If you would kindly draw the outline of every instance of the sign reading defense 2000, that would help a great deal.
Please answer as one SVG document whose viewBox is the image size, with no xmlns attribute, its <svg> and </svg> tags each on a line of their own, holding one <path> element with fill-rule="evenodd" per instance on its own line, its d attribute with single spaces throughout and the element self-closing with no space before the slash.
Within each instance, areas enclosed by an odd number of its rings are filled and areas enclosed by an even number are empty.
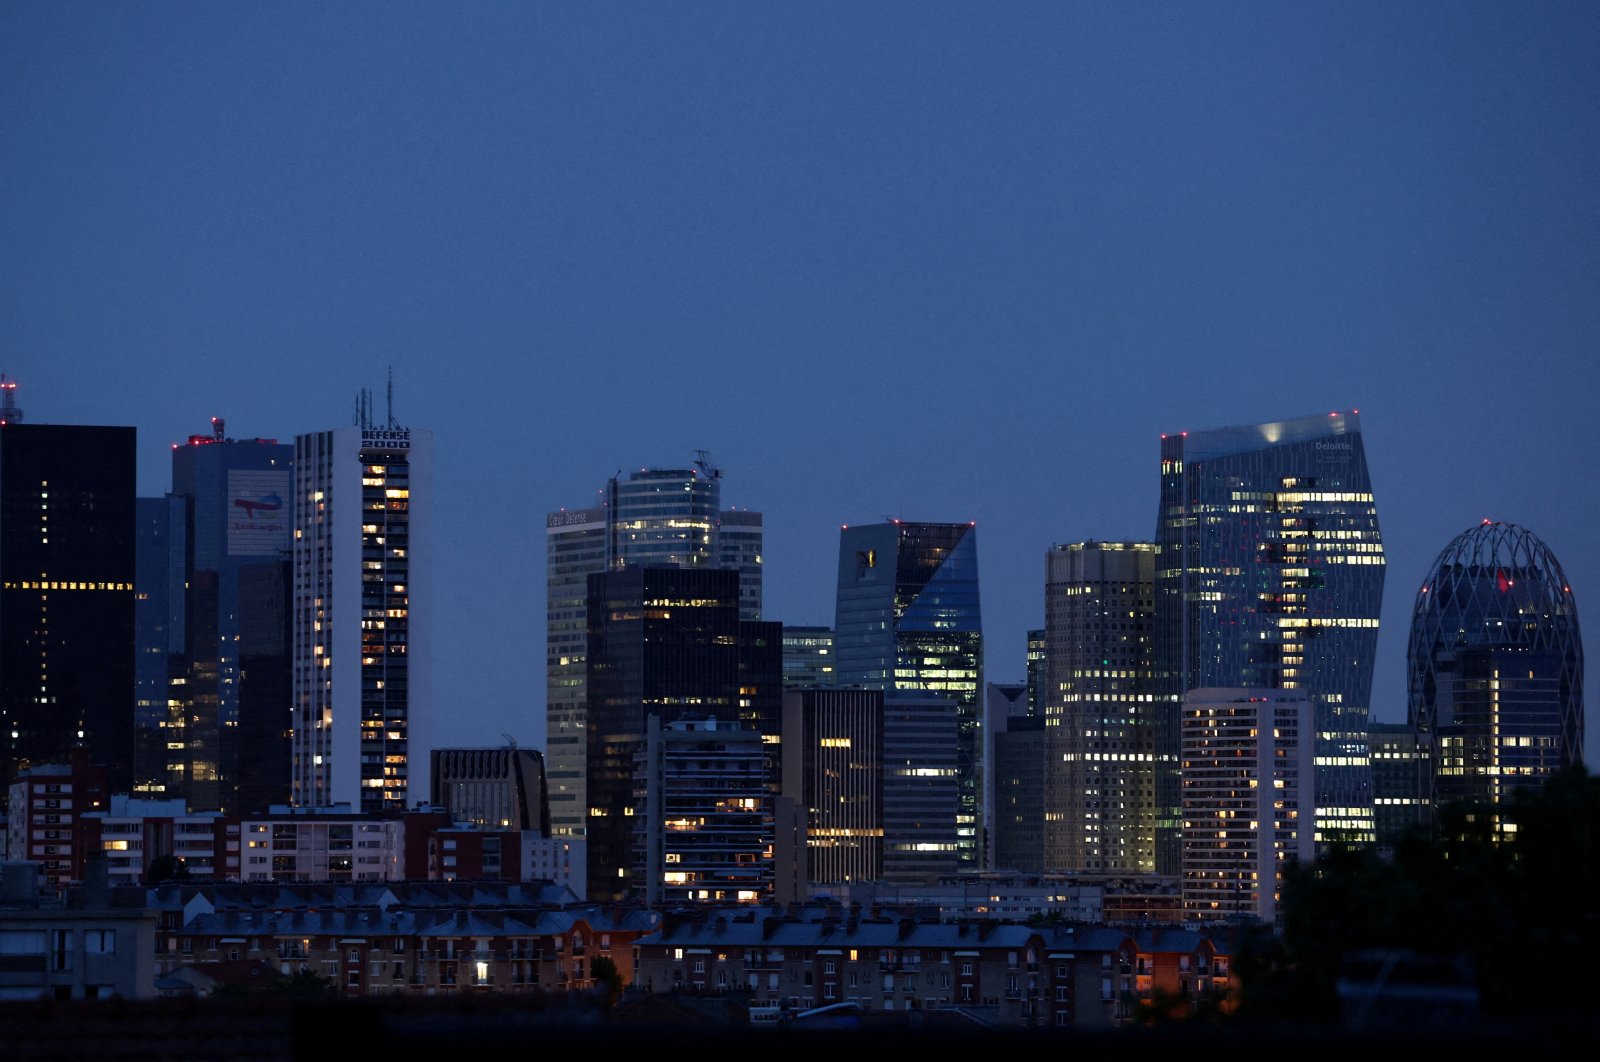
<svg viewBox="0 0 1600 1062">
<path fill-rule="evenodd" d="M 396 428 L 394 429 L 363 429 L 361 443 L 362 449 L 383 450 L 409 450 L 411 431 L 407 428 Z"/>
</svg>

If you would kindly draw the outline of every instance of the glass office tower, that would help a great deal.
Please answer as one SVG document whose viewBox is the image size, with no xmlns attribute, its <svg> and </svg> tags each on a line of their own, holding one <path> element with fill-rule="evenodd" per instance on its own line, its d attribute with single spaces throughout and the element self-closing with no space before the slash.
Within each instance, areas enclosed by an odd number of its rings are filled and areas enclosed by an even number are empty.
<svg viewBox="0 0 1600 1062">
<path fill-rule="evenodd" d="M 1456 800 L 1498 804 L 1516 788 L 1542 786 L 1550 774 L 1581 761 L 1583 743 L 1583 659 L 1576 605 L 1571 588 L 1554 554 L 1532 533 L 1517 525 L 1486 520 L 1456 537 L 1440 554 L 1416 597 L 1408 656 L 1409 722 L 1431 760 L 1431 796 L 1434 807 Z"/>
<path fill-rule="evenodd" d="M 975 525 L 899 521 L 841 529 L 835 632 L 837 685 L 932 694 L 948 699 L 957 724 L 957 806 L 954 810 L 959 870 L 976 870 L 982 866 L 980 809 L 984 806 L 980 723 L 983 655 Z"/>
<path fill-rule="evenodd" d="M 722 471 L 699 450 L 692 467 L 644 469 L 612 477 L 598 494 L 599 504 L 586 508 L 562 509 L 547 515 L 546 749 L 553 831 L 560 836 L 583 836 L 586 828 L 586 694 L 587 580 L 590 574 L 629 567 L 733 568 L 739 572 L 740 619 L 760 620 L 762 597 L 762 513 L 721 508 Z"/>
<path fill-rule="evenodd" d="M 182 649 L 171 656 L 171 709 L 168 719 L 168 795 L 184 797 L 191 811 L 212 810 L 240 813 L 237 792 L 243 757 L 249 759 L 248 746 L 242 746 L 240 709 L 241 571 L 248 565 L 290 558 L 293 544 L 293 447 L 267 438 L 237 439 L 226 437 L 224 420 L 211 418 L 212 433 L 193 435 L 172 450 L 172 491 L 176 517 L 183 519 L 182 600 L 186 618 L 179 642 Z M 287 726 L 286 704 L 277 707 L 279 730 Z"/>
<path fill-rule="evenodd" d="M 9 798 L 9 786 L 23 767 L 70 763 L 74 749 L 85 748 L 90 762 L 109 767 L 111 785 L 119 792 L 130 791 L 134 778 L 135 707 L 136 433 L 134 427 L 24 424 L 13 415 L 0 418 L 0 749 L 1 800 Z"/>
<path fill-rule="evenodd" d="M 646 741 L 652 715 L 662 728 L 683 721 L 721 720 L 776 739 L 781 729 L 781 624 L 740 620 L 738 573 L 728 569 L 632 566 L 589 576 L 586 614 L 588 623 L 586 745 L 588 900 L 607 902 L 643 897 L 658 883 L 645 880 L 663 868 L 638 864 L 634 829 L 640 792 L 638 756 Z M 779 782 L 775 761 L 759 779 L 744 775 L 724 793 L 729 800 L 766 799 Z M 687 835 L 706 825 L 685 821 L 672 826 Z M 759 792 L 746 791 L 752 780 Z"/>
<path fill-rule="evenodd" d="M 1152 658 L 1155 545 L 1147 542 L 1089 542 L 1055 545 L 1046 555 L 1045 605 L 1048 676 L 1045 704 L 1049 770 L 1045 779 L 1045 866 L 1051 871 L 1152 872 L 1155 868 Z"/>
<path fill-rule="evenodd" d="M 1315 707 L 1316 839 L 1369 843 L 1374 837 L 1367 720 L 1385 566 L 1385 558 L 1357 413 L 1351 411 L 1162 437 L 1156 573 L 1156 739 L 1157 869 L 1164 873 L 1178 869 L 1181 815 L 1179 712 L 1186 692 L 1207 686 L 1304 690 Z"/>
</svg>

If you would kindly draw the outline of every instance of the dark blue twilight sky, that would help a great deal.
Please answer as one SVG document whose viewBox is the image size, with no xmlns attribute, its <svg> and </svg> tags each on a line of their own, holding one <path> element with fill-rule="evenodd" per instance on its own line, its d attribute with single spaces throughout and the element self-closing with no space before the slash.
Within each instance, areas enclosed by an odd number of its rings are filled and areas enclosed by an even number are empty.
<svg viewBox="0 0 1600 1062">
<path fill-rule="evenodd" d="M 1042 624 L 1043 554 L 1055 542 L 1154 535 L 1160 433 L 1359 408 L 1390 561 L 1373 703 L 1377 719 L 1404 718 L 1405 635 L 1417 586 L 1449 539 L 1485 517 L 1519 522 L 1543 538 L 1564 564 L 1587 628 L 1591 765 L 1600 641 L 1600 446 L 1592 423 L 1600 385 L 1600 5 L 1584 2 L 936 3 L 8 2 L 0 6 L 0 358 L 30 421 L 137 426 L 142 495 L 169 488 L 169 446 L 222 415 L 233 437 L 281 437 L 348 423 L 355 394 L 394 373 L 397 420 L 435 431 L 439 499 L 435 702 L 459 720 L 459 741 L 543 743 L 544 513 L 587 502 L 615 470 L 683 463 L 705 448 L 726 471 L 726 500 L 766 512 L 767 618 L 830 624 L 839 524 L 885 517 L 978 522 L 990 681 L 1022 677 L 1025 630 Z"/>
</svg>

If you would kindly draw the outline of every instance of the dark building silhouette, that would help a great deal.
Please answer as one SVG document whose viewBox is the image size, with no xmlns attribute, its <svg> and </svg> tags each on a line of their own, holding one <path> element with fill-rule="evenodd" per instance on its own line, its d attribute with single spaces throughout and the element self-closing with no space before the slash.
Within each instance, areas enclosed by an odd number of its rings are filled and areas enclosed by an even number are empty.
<svg viewBox="0 0 1600 1062">
<path fill-rule="evenodd" d="M 991 692 L 991 710 L 988 722 L 994 729 L 991 779 L 993 795 L 990 843 L 992 847 L 994 868 L 1035 874 L 1044 870 L 1045 778 L 1047 763 L 1045 717 L 1025 714 L 995 716 Z M 1026 696 L 1026 684 L 1013 687 Z"/>
<path fill-rule="evenodd" d="M 135 639 L 136 431 L 131 427 L 24 424 L 7 417 L 0 425 L 0 740 L 4 749 L 3 780 L 7 788 L 21 766 L 68 762 L 75 748 L 86 748 L 91 760 L 109 765 L 111 787 L 126 792 L 134 779 Z"/>
<path fill-rule="evenodd" d="M 1431 800 L 1435 809 L 1450 801 L 1469 801 L 1498 804 L 1522 787 L 1541 787 L 1551 774 L 1581 761 L 1584 733 L 1582 647 L 1575 598 L 1556 557 L 1535 534 L 1517 525 L 1487 520 L 1456 537 L 1438 556 L 1416 597 L 1408 655 L 1408 719 L 1430 761 Z"/>
<path fill-rule="evenodd" d="M 1373 721 L 1369 726 L 1369 739 L 1373 785 L 1375 826 L 1379 846 L 1390 849 L 1411 830 L 1429 825 L 1431 819 L 1430 783 L 1431 769 L 1427 747 L 1418 741 L 1418 734 L 1409 722 L 1382 723 Z"/>
<path fill-rule="evenodd" d="M 642 875 L 659 869 L 639 866 L 633 857 L 638 758 L 652 715 L 663 728 L 684 720 L 734 722 L 765 735 L 778 736 L 782 691 L 782 624 L 740 621 L 740 573 L 733 568 L 631 567 L 589 575 L 587 606 L 587 849 L 589 898 L 601 902 L 646 894 Z M 763 786 L 769 792 L 777 783 L 776 764 L 763 773 Z"/>
<path fill-rule="evenodd" d="M 496 748 L 453 748 L 432 750 L 432 804 L 445 810 L 455 822 L 522 831 L 534 831 L 549 837 L 549 814 L 543 752 L 512 746 Z"/>
<path fill-rule="evenodd" d="M 237 744 L 247 753 L 238 757 L 230 785 L 223 789 L 223 802 L 240 814 L 259 814 L 290 802 L 292 751 L 292 561 L 285 559 L 240 565 L 238 572 L 239 633 L 238 649 Z"/>
<path fill-rule="evenodd" d="M 289 557 L 293 542 L 293 446 L 262 438 L 239 440 L 226 437 L 224 421 L 212 417 L 212 433 L 193 435 L 172 450 L 172 541 L 177 542 L 176 520 L 182 519 L 182 648 L 170 660 L 171 694 L 167 726 L 169 795 L 181 796 L 192 810 L 240 811 L 235 802 L 241 766 L 241 632 L 245 604 L 241 599 L 241 571 L 248 565 Z M 285 698 L 282 708 L 286 726 L 290 702 Z"/>
<path fill-rule="evenodd" d="M 135 606 L 136 649 L 135 656 L 136 697 L 133 795 L 143 798 L 160 799 L 171 796 L 167 736 L 172 661 L 183 653 L 184 635 L 186 527 L 184 500 L 167 496 L 137 499 Z"/>
</svg>

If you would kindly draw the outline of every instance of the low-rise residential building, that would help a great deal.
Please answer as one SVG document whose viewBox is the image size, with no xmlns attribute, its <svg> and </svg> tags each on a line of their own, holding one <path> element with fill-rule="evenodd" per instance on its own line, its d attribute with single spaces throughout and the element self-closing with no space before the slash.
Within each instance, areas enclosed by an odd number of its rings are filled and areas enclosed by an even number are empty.
<svg viewBox="0 0 1600 1062">
<path fill-rule="evenodd" d="M 59 892 L 50 886 L 42 865 L 32 860 L 0 862 L 0 1000 L 44 1000 L 146 999 L 155 997 L 156 915 L 143 904 L 143 892 L 108 888 L 105 874 L 91 865 L 89 886 Z"/>
<path fill-rule="evenodd" d="M 647 912 L 580 906 L 569 890 L 551 886 L 529 889 L 513 883 L 396 883 L 388 885 L 306 886 L 167 886 L 151 891 L 151 904 L 162 913 L 154 948 L 159 976 L 224 964 L 261 962 L 290 977 L 304 970 L 330 981 L 343 996 L 363 996 L 402 993 L 425 995 L 464 991 L 523 992 L 584 990 L 594 987 L 593 960 L 604 955 L 627 983 L 634 977 L 633 940 L 654 926 Z"/>
<path fill-rule="evenodd" d="M 951 922 L 862 918 L 834 906 L 742 912 L 729 909 L 691 917 L 666 915 L 659 929 L 638 939 L 634 988 L 653 993 L 738 993 L 753 1011 L 791 1013 L 851 1002 L 866 1012 L 959 1009 L 994 1025 L 1020 1027 L 1118 1028 L 1148 1019 L 1154 1007 L 1190 1009 L 1203 998 L 1225 1004 L 1233 992 L 1225 943 L 1206 934 L 1165 928 L 1137 930 L 1091 925 L 1041 927 L 991 921 Z"/>
<path fill-rule="evenodd" d="M 44 885 L 57 890 L 84 880 L 86 861 L 99 848 L 84 836 L 86 814 L 104 810 L 110 798 L 109 772 L 105 766 L 91 763 L 82 749 L 68 763 L 35 765 L 21 770 L 9 788 L 6 821 L 6 859 L 39 863 Z"/>
</svg>

